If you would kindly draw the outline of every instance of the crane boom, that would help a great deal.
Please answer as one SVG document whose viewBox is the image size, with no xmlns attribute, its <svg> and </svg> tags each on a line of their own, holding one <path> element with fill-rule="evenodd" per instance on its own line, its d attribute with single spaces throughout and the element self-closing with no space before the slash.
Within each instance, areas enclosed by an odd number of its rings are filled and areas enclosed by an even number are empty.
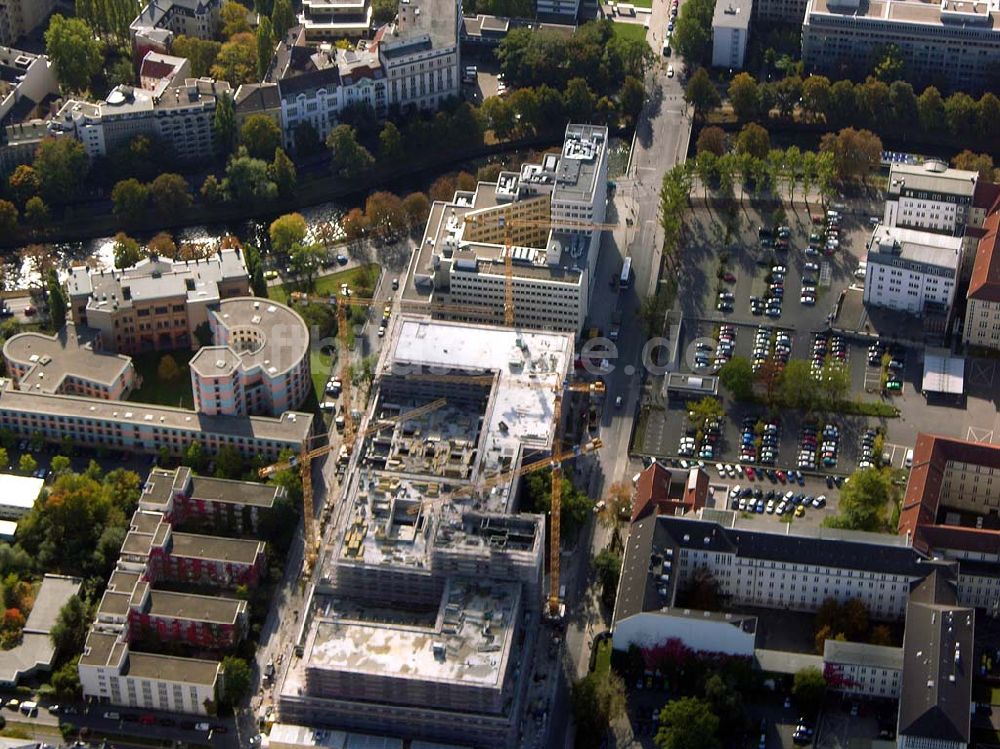
<svg viewBox="0 0 1000 749">
<path fill-rule="evenodd" d="M 550 573 L 550 588 L 548 602 L 548 612 L 550 617 L 558 617 L 560 612 L 560 560 L 561 538 L 561 501 L 562 479 L 561 461 L 555 459 L 552 463 L 550 496 L 550 546 L 549 551 Z M 562 393 L 557 391 L 555 395 L 553 409 L 553 419 L 555 427 L 553 431 L 552 452 L 555 456 L 561 443 L 562 431 L 561 409 L 562 403 Z"/>
</svg>

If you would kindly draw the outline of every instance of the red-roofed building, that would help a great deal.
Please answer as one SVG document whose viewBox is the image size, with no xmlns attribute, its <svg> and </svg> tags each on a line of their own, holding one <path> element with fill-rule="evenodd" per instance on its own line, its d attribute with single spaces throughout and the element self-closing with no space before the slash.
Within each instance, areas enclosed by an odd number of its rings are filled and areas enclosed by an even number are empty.
<svg viewBox="0 0 1000 749">
<path fill-rule="evenodd" d="M 632 522 L 648 515 L 682 515 L 704 507 L 709 487 L 709 478 L 706 472 L 696 467 L 688 470 L 671 470 L 656 461 L 639 474 L 632 503 Z"/>
<path fill-rule="evenodd" d="M 963 339 L 967 345 L 1000 350 L 1000 198 L 997 198 L 985 219 L 977 247 L 968 293 Z"/>
</svg>

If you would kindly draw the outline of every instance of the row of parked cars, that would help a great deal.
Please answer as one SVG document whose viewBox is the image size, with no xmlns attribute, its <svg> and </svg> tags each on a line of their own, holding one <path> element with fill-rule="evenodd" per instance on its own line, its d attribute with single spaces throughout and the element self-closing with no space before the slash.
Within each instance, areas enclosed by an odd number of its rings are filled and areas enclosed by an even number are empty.
<svg viewBox="0 0 1000 749">
<path fill-rule="evenodd" d="M 791 335 L 786 331 L 780 330 L 776 331 L 769 326 L 760 325 L 755 332 L 752 360 L 752 367 L 754 372 L 759 371 L 767 361 L 774 361 L 779 370 L 783 370 L 791 355 L 792 341 Z"/>
<path fill-rule="evenodd" d="M 861 436 L 858 468 L 863 469 L 871 467 L 875 465 L 876 458 L 874 454 L 874 449 L 877 432 L 875 429 L 866 429 Z"/>
<path fill-rule="evenodd" d="M 881 367 L 883 356 L 888 353 L 889 357 L 887 364 L 887 376 L 885 388 L 889 391 L 902 391 L 902 374 L 905 367 L 905 357 L 902 349 L 895 349 L 880 342 L 875 342 L 868 348 L 868 363 L 870 367 Z"/>
</svg>

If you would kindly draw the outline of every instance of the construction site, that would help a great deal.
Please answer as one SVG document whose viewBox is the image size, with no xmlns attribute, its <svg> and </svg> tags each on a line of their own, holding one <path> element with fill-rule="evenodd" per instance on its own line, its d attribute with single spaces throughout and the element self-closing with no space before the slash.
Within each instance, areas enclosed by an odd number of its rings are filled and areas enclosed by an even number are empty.
<svg viewBox="0 0 1000 749">
<path fill-rule="evenodd" d="M 397 314 L 390 324 L 375 375 L 369 411 L 362 417 L 339 499 L 337 517 L 326 526 L 312 579 L 312 600 L 301 622 L 297 650 L 278 683 L 280 720 L 482 747 L 514 746 L 529 682 L 519 665 L 530 662 L 546 611 L 546 517 L 519 512 L 519 477 L 600 446 L 587 445 L 563 452 L 560 425 L 564 390 L 595 390 L 595 385 L 568 385 L 574 354 L 573 333 L 534 332 Z"/>
</svg>

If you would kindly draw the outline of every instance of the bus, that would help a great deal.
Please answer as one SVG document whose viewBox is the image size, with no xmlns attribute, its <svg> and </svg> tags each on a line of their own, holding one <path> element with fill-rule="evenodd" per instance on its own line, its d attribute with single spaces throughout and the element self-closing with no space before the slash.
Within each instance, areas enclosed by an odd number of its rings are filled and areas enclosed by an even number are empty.
<svg viewBox="0 0 1000 749">
<path fill-rule="evenodd" d="M 619 288 L 627 288 L 630 286 L 632 279 L 632 261 L 631 257 L 626 257 L 623 264 L 619 281 Z"/>
</svg>

